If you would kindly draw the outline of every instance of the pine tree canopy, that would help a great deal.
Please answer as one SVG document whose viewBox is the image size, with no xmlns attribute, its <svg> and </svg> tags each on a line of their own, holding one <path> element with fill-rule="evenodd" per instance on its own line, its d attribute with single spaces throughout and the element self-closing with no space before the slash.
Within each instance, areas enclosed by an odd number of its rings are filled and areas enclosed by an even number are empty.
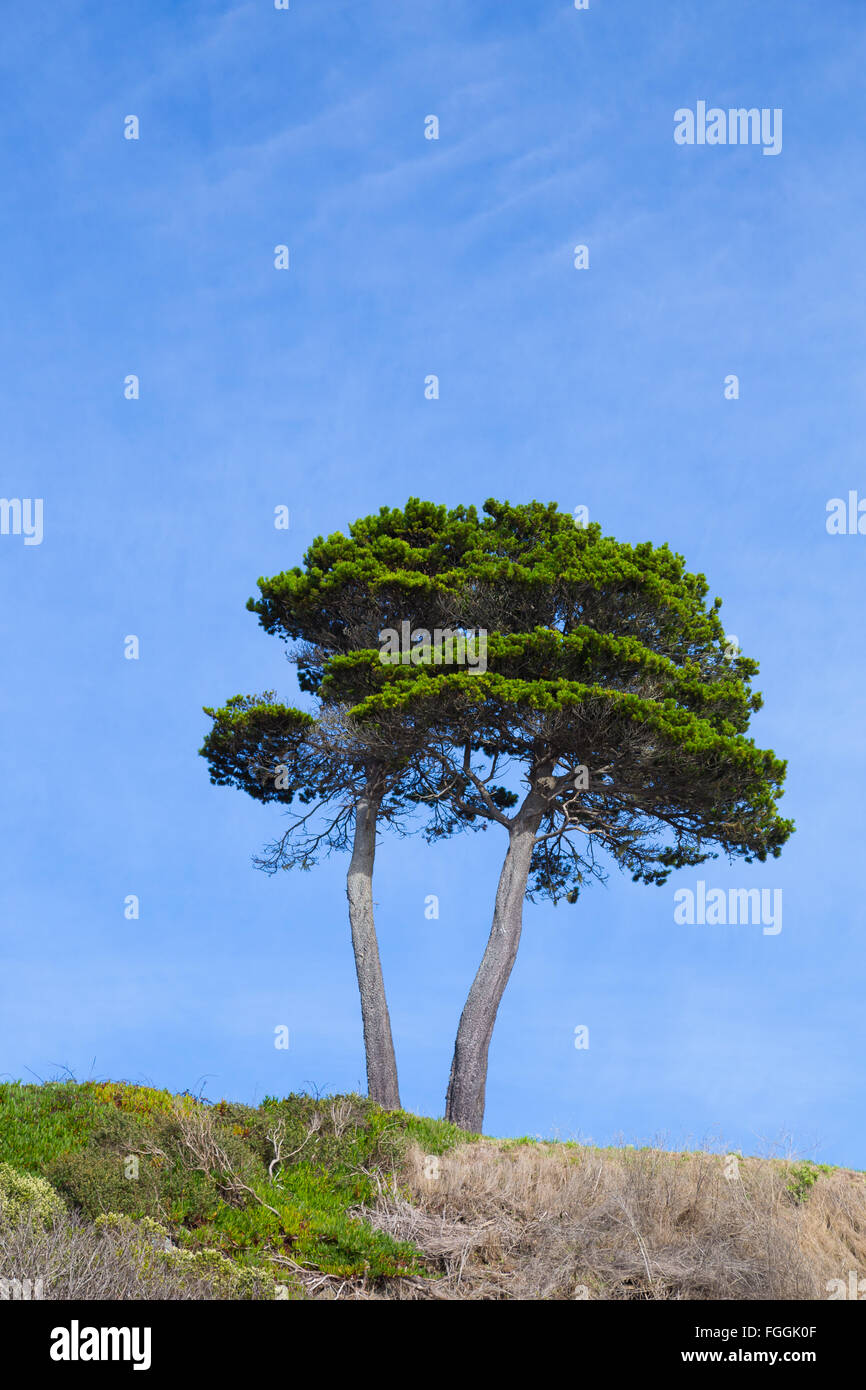
<svg viewBox="0 0 866 1390">
<path fill-rule="evenodd" d="M 664 546 L 624 544 L 603 536 L 597 524 L 582 528 L 554 505 L 486 502 L 483 514 L 411 501 L 403 512 L 385 509 L 309 550 L 306 569 L 262 582 L 261 621 L 272 630 L 296 636 L 328 607 L 330 627 L 319 621 L 320 652 L 307 671 L 324 698 L 346 702 L 359 722 L 400 715 L 437 747 L 463 813 L 508 821 L 502 805 L 486 805 L 484 794 L 493 758 L 501 779 L 505 761 L 549 778 L 549 802 L 533 865 L 532 892 L 574 897 L 588 874 L 598 873 L 601 847 L 639 880 L 663 883 L 672 869 L 703 861 L 718 849 L 750 861 L 777 855 L 794 827 L 776 813 L 786 765 L 745 735 L 762 698 L 750 688 L 757 663 L 732 651 L 704 576 L 687 572 L 683 558 Z M 406 621 L 428 633 L 435 624 L 486 632 L 486 671 L 437 663 L 437 654 L 421 643 L 398 664 L 383 663 L 378 643 L 352 648 L 352 637 Z"/>
</svg>

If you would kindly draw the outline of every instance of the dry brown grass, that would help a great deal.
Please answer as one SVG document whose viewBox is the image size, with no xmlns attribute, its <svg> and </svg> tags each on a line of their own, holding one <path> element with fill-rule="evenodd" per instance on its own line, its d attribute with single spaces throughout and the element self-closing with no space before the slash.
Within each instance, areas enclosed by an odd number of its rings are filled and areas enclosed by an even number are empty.
<svg viewBox="0 0 866 1390">
<path fill-rule="evenodd" d="M 405 1279 L 378 1293 L 378 1297 L 468 1299 L 827 1299 L 827 1280 L 846 1279 L 850 1268 L 866 1274 L 866 1177 L 841 1168 L 822 1175 L 800 1202 L 787 1187 L 797 1174 L 791 1160 L 739 1159 L 739 1177 L 725 1178 L 725 1157 L 704 1152 L 679 1154 L 657 1149 L 597 1149 L 549 1144 L 506 1145 L 486 1140 L 458 1147 L 438 1159 L 438 1175 L 428 1178 L 429 1160 L 419 1150 L 411 1153 L 401 1192 L 397 1183 L 383 1193 L 376 1212 L 364 1211 L 364 1218 L 397 1238 L 413 1240 L 441 1273 L 439 1280 Z"/>
</svg>

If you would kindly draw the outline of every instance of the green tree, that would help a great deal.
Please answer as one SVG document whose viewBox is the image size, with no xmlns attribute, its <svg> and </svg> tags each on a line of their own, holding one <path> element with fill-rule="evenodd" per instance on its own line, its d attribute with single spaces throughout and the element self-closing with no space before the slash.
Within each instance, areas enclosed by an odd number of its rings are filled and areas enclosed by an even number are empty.
<svg viewBox="0 0 866 1390">
<path fill-rule="evenodd" d="M 580 528 L 554 505 L 487 502 L 480 521 L 472 509 L 446 510 L 411 500 L 404 513 L 385 509 L 322 549 L 304 598 L 315 610 L 323 593 L 350 612 L 354 583 L 362 578 L 388 611 L 432 627 L 431 614 L 487 632 L 487 672 L 437 665 L 424 654 L 405 665 L 384 665 L 359 623 L 353 650 L 333 650 L 308 668 L 324 699 L 347 702 L 357 723 L 381 729 L 396 716 L 410 725 L 439 769 L 434 794 L 450 803 L 450 816 L 501 825 L 509 840 L 496 895 L 491 934 L 458 1026 L 447 1097 L 447 1119 L 473 1131 L 482 1127 L 489 1047 L 498 1008 L 517 954 L 525 895 L 576 900 L 587 882 L 613 864 L 645 883 L 662 884 L 672 871 L 723 854 L 750 862 L 777 856 L 794 826 L 776 813 L 786 765 L 746 736 L 751 714 L 762 706 L 750 683 L 758 664 L 731 651 L 719 616 L 720 598 L 707 605 L 708 584 L 665 545 L 628 545 L 603 536 L 597 525 Z M 507 806 L 508 768 L 522 785 L 519 804 Z"/>
</svg>

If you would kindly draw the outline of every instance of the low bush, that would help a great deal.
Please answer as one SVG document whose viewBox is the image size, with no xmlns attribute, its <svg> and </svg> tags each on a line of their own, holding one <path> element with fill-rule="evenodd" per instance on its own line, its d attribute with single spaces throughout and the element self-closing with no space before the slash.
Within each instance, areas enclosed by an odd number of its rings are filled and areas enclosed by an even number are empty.
<svg viewBox="0 0 866 1390">
<path fill-rule="evenodd" d="M 15 1224 L 20 1218 L 31 1216 L 35 1222 L 45 1224 L 65 1210 L 64 1204 L 59 1195 L 45 1179 L 16 1169 L 6 1162 L 0 1160 L 0 1224 L 6 1225 Z"/>
</svg>

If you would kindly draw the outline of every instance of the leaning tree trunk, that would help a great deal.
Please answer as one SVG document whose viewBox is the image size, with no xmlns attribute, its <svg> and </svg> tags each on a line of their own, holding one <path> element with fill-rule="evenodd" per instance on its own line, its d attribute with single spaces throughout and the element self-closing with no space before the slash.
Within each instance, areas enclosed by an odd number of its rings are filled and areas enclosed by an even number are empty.
<svg viewBox="0 0 866 1390">
<path fill-rule="evenodd" d="M 446 1101 L 446 1118 L 460 1127 L 475 1133 L 482 1132 L 489 1047 L 500 1002 L 512 970 L 521 936 L 523 906 L 535 839 L 542 813 L 542 805 L 534 789 L 526 799 L 509 832 L 509 845 L 498 884 L 492 928 L 484 955 L 468 995 L 458 1027 Z"/>
<path fill-rule="evenodd" d="M 361 1003 L 369 1098 L 387 1109 L 400 1109 L 396 1062 L 373 914 L 372 880 L 375 851 L 378 801 L 366 792 L 356 806 L 353 851 L 347 875 L 347 892 L 353 945 Z"/>
</svg>

